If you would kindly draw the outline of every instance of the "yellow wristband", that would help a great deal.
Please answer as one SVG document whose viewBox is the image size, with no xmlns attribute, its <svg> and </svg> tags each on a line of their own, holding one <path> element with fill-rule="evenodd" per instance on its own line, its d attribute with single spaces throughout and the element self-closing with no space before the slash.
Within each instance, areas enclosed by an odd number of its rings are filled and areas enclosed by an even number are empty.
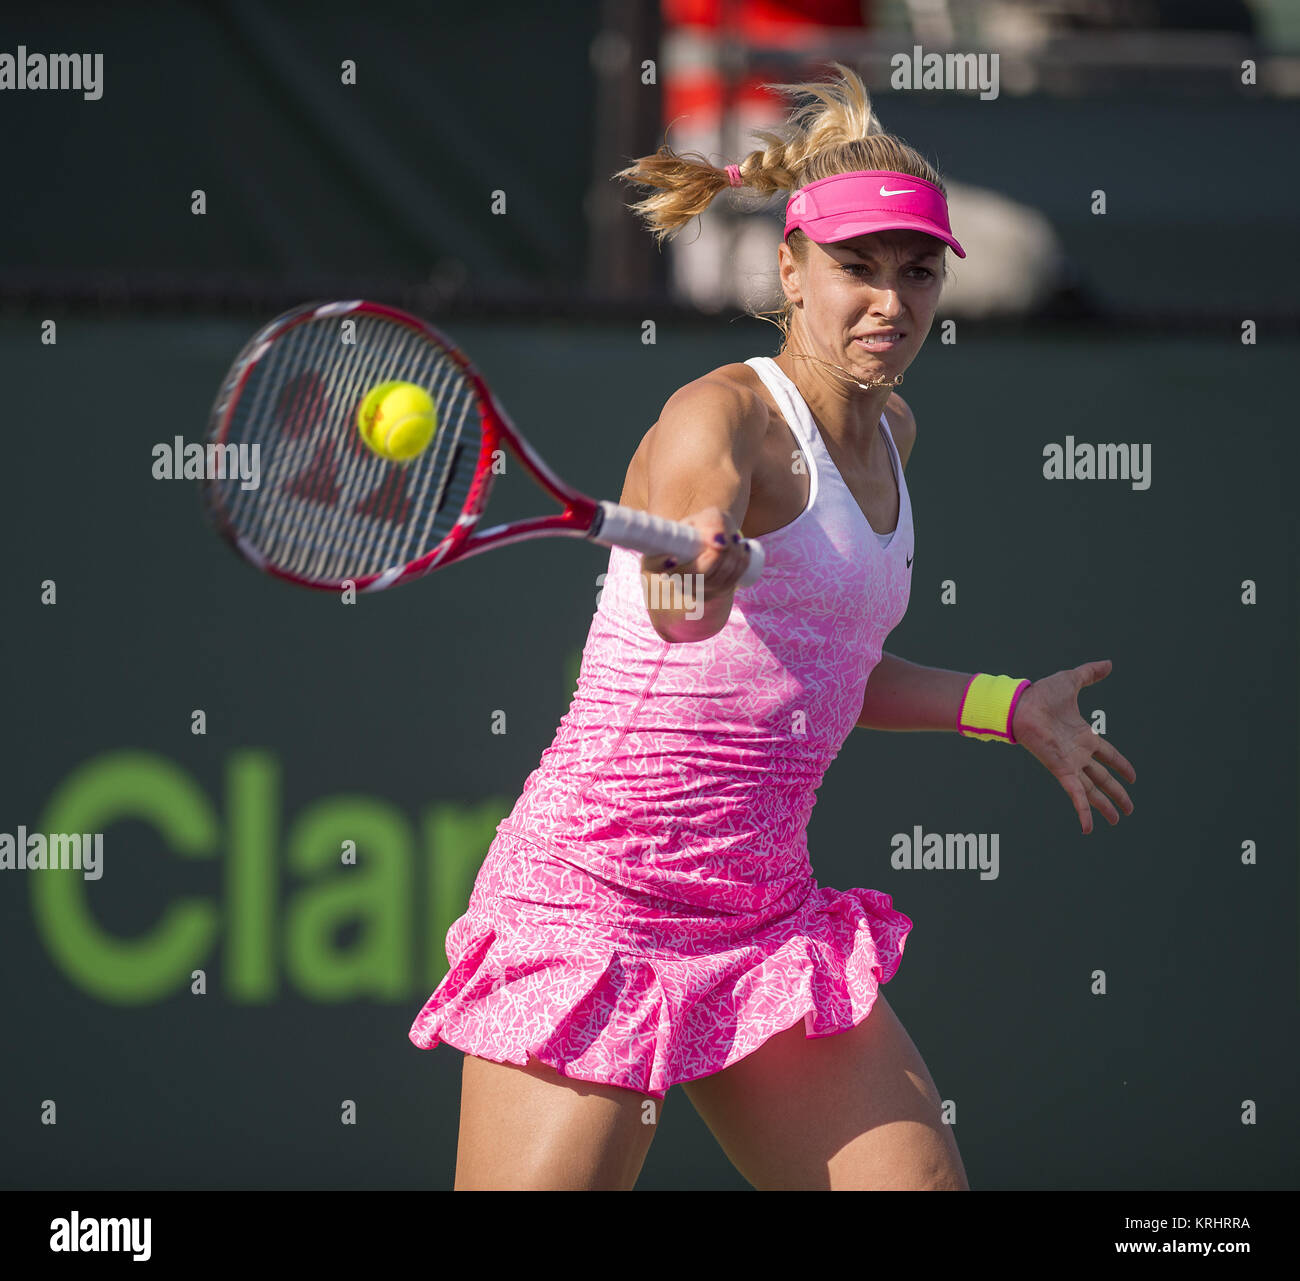
<svg viewBox="0 0 1300 1281">
<path fill-rule="evenodd" d="M 1015 744 L 1016 740 L 1012 731 L 1012 721 L 1016 704 L 1021 694 L 1032 682 L 1027 679 L 976 673 L 967 684 L 957 721 L 957 729 L 960 734 L 980 740 L 992 740 Z"/>
</svg>

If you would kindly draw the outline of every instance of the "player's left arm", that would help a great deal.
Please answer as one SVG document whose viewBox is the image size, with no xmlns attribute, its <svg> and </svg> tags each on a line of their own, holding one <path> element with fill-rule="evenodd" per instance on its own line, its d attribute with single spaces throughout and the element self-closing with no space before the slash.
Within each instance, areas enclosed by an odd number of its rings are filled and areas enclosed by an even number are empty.
<svg viewBox="0 0 1300 1281">
<path fill-rule="evenodd" d="M 1094 732 L 1077 711 L 1078 691 L 1110 674 L 1109 659 L 1062 671 L 1029 685 L 1017 702 L 1011 726 L 1017 740 L 1056 777 L 1073 802 L 1085 835 L 1092 830 L 1091 804 L 1114 826 L 1120 818 L 1110 797 L 1127 813 L 1133 813 L 1133 804 L 1125 790 L 1106 768 L 1107 764 L 1131 782 L 1137 781 L 1134 767 L 1115 747 Z M 920 666 L 885 651 L 869 677 L 856 727 L 891 731 L 956 730 L 957 719 L 972 673 Z M 916 423 L 909 407 L 894 393 L 884 411 L 903 465 L 907 463 L 916 439 Z"/>
</svg>

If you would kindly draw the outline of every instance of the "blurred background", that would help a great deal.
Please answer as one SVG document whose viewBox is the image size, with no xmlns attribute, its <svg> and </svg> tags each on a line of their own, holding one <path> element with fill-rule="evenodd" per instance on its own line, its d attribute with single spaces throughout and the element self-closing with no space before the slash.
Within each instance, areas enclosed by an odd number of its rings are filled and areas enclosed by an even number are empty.
<svg viewBox="0 0 1300 1281">
<path fill-rule="evenodd" d="M 0 830 L 104 832 L 102 880 L 0 870 L 0 1015 L 11 1037 L 0 1063 L 0 1182 L 7 1187 L 451 1187 L 462 1055 L 410 1045 L 408 1027 L 446 970 L 443 943 L 490 841 L 567 707 L 608 553 L 565 541 L 511 547 L 351 607 L 259 577 L 205 529 L 193 485 L 152 478 L 155 443 L 201 440 L 219 380 L 248 335 L 278 311 L 310 298 L 370 297 L 424 314 L 462 343 L 519 426 L 559 473 L 594 496 L 618 497 L 629 457 L 674 390 L 717 365 L 779 350 L 779 333 L 745 311 L 773 305 L 784 203 L 730 192 L 661 251 L 626 206 L 640 194 L 609 176 L 663 141 L 723 165 L 740 160 L 787 106 L 762 85 L 826 77 L 832 57 L 864 76 L 885 126 L 931 157 L 950 183 L 952 224 L 969 257 L 952 263 L 941 319 L 903 389 L 920 427 L 907 477 L 918 537 L 911 606 L 886 648 L 918 663 L 1033 676 L 1109 657 L 1115 671 L 1080 700 L 1138 771 L 1135 815 L 1082 837 L 1068 797 L 1028 755 L 945 735 L 855 733 L 828 774 L 808 836 L 819 880 L 884 889 L 916 925 L 888 996 L 956 1112 L 957 1138 L 975 1188 L 1294 1188 L 1297 1174 L 1297 656 L 1294 372 L 1300 355 L 1297 254 L 1300 7 L 1286 0 L 567 0 L 564 4 L 138 3 L 52 4 L 3 27 L 0 88 L 7 184 L 0 210 L 0 374 L 9 399 L 0 523 L 9 562 Z M 639 1187 L 746 1188 L 676 1088 Z M 1044 480 L 1043 448 L 1067 438 L 1151 446 L 1151 487 Z M 894 870 L 890 837 L 924 831 L 1000 833 L 1000 876 Z M 26 52 L 102 54 L 96 95 L 6 84 L 2 57 Z M 997 91 L 899 86 L 894 58 L 932 52 L 997 56 Z M 494 492 L 489 519 L 551 509 L 519 475 Z M 997 513 L 971 512 L 964 480 L 1000 477 Z M 344 839 L 357 841 L 359 866 L 339 866 Z"/>
</svg>

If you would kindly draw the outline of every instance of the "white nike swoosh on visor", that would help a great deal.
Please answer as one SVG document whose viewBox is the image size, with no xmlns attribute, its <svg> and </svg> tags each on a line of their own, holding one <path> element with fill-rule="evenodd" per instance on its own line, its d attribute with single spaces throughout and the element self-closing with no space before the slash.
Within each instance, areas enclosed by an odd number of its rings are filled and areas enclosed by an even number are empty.
<svg viewBox="0 0 1300 1281">
<path fill-rule="evenodd" d="M 918 189 L 901 189 L 893 191 L 887 190 L 882 184 L 880 191 L 880 196 L 891 196 L 901 194 L 913 193 Z"/>
</svg>

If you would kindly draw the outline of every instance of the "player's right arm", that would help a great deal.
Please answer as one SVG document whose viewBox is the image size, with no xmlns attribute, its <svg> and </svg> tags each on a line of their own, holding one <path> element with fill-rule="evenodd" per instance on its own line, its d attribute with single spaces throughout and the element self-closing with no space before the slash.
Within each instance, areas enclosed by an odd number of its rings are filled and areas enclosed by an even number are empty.
<svg viewBox="0 0 1300 1281">
<path fill-rule="evenodd" d="M 766 406 L 756 392 L 713 373 L 681 387 L 669 400 L 644 442 L 646 511 L 695 526 L 706 538 L 706 547 L 691 561 L 668 566 L 669 557 L 645 555 L 642 559 L 643 588 L 652 627 L 666 642 L 680 643 L 707 639 L 723 629 L 729 616 L 736 582 L 748 565 L 748 554 L 735 539 L 749 504 L 752 477 L 769 421 Z"/>
</svg>

